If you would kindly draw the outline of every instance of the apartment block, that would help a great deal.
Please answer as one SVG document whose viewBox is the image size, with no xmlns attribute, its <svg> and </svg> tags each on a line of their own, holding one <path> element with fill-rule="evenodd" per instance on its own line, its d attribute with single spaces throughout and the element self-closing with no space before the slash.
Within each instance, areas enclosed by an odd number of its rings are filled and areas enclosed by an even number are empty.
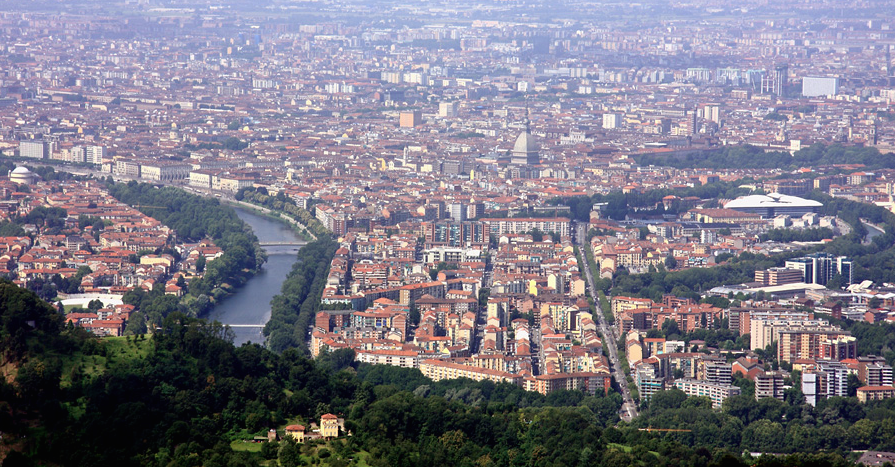
<svg viewBox="0 0 895 467">
<path fill-rule="evenodd" d="M 516 234 L 529 232 L 536 229 L 546 233 L 550 232 L 557 233 L 561 236 L 569 236 L 570 219 L 559 217 L 557 218 L 514 218 L 482 219 L 483 222 L 489 225 L 490 232 L 499 235 L 510 233 Z"/>
<path fill-rule="evenodd" d="M 780 372 L 772 371 L 762 374 L 756 375 L 755 380 L 755 395 L 756 399 L 769 398 L 774 398 L 783 402 L 784 396 L 784 375 Z"/>
<path fill-rule="evenodd" d="M 718 384 L 705 381 L 686 378 L 674 381 L 674 386 L 684 392 L 689 396 L 706 396 L 711 399 L 713 408 L 720 408 L 725 399 L 741 394 L 741 390 L 739 387 L 727 384 Z"/>
<path fill-rule="evenodd" d="M 52 143 L 44 141 L 21 141 L 19 144 L 19 156 L 23 158 L 38 159 L 49 159 L 52 148 Z"/>
<path fill-rule="evenodd" d="M 839 362 L 825 361 L 819 361 L 816 365 L 806 370 L 802 375 L 802 391 L 805 397 L 806 403 L 812 406 L 816 406 L 818 400 L 830 397 L 837 396 L 843 397 L 847 396 L 847 386 L 848 368 L 843 364 Z"/>
<path fill-rule="evenodd" d="M 703 373 L 705 381 L 715 384 L 724 385 L 730 385 L 732 381 L 731 365 L 724 361 L 705 361 L 703 364 Z"/>
<path fill-rule="evenodd" d="M 828 330 L 796 329 L 797 330 L 783 329 L 778 333 L 778 359 L 783 362 L 792 362 L 799 359 L 828 359 L 838 361 L 857 357 L 856 338 L 848 335 L 846 331 Z"/>
<path fill-rule="evenodd" d="M 399 119 L 399 126 L 402 128 L 411 128 L 422 125 L 422 112 L 418 111 L 406 111 L 404 112 L 400 112 Z"/>
<path fill-rule="evenodd" d="M 889 386 L 865 386 L 857 389 L 857 397 L 860 403 L 865 403 L 872 400 L 881 400 L 895 397 L 895 387 Z"/>
<path fill-rule="evenodd" d="M 868 386 L 893 386 L 893 376 L 892 367 L 884 363 L 874 362 L 875 363 L 865 364 L 862 372 L 859 368 L 859 378 Z"/>
<path fill-rule="evenodd" d="M 665 390 L 665 378 L 656 375 L 656 371 L 651 367 L 637 368 L 635 381 L 637 385 L 641 400 L 648 402 L 654 393 Z"/>
<path fill-rule="evenodd" d="M 767 286 L 774 286 L 801 282 L 803 279 L 803 273 L 798 269 L 776 268 L 771 268 L 766 270 L 756 270 L 754 274 L 755 281 Z"/>
<path fill-rule="evenodd" d="M 421 362 L 419 368 L 423 375 L 435 381 L 446 379 L 468 378 L 477 381 L 489 380 L 496 383 L 505 382 L 522 386 L 522 376 L 499 371 L 465 365 L 456 363 L 446 362 L 438 360 L 429 359 Z"/>
</svg>

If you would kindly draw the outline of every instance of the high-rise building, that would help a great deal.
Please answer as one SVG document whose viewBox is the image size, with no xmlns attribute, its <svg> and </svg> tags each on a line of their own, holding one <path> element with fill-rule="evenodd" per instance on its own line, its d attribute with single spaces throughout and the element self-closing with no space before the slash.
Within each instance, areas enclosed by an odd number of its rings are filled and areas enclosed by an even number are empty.
<svg viewBox="0 0 895 467">
<path fill-rule="evenodd" d="M 824 77 L 804 77 L 802 81 L 802 96 L 807 97 L 819 97 L 832 96 L 838 94 L 839 82 L 838 78 Z"/>
<path fill-rule="evenodd" d="M 720 123 L 720 104 L 715 103 L 711 104 L 706 104 L 703 109 L 703 118 L 706 120 L 717 123 Z"/>
<path fill-rule="evenodd" d="M 784 397 L 784 377 L 782 373 L 777 371 L 772 371 L 762 374 L 756 375 L 755 380 L 755 395 L 756 399 L 769 398 L 774 398 L 783 401 Z"/>
<path fill-rule="evenodd" d="M 453 203 L 448 205 L 448 209 L 449 215 L 452 220 L 456 222 L 461 222 L 466 220 L 468 211 L 466 205 L 461 203 Z"/>
<path fill-rule="evenodd" d="M 884 363 L 875 362 L 865 366 L 864 371 L 865 379 L 862 381 L 868 386 L 893 386 L 893 378 L 892 367 Z"/>
<path fill-rule="evenodd" d="M 422 124 L 422 115 L 421 111 L 405 111 L 399 113 L 399 126 L 402 128 L 413 128 Z"/>
<path fill-rule="evenodd" d="M 773 70 L 766 72 L 761 78 L 761 91 L 764 93 L 769 93 L 778 96 L 783 96 L 786 89 L 788 78 L 788 67 L 784 65 L 777 67 Z"/>
<path fill-rule="evenodd" d="M 695 111 L 688 111 L 688 112 L 684 120 L 684 125 L 685 129 L 684 134 L 691 136 L 696 134 L 698 130 L 698 126 L 697 122 L 698 112 L 694 110 Z"/>
<path fill-rule="evenodd" d="M 455 102 L 441 102 L 439 105 L 439 117 L 457 117 L 458 104 Z"/>
<path fill-rule="evenodd" d="M 705 68 L 697 67 L 695 68 L 688 68 L 686 71 L 686 78 L 693 82 L 699 83 L 703 83 L 708 82 L 712 80 L 712 70 Z"/>
<path fill-rule="evenodd" d="M 730 385 L 732 380 L 731 365 L 725 362 L 719 361 L 709 361 L 704 364 L 705 380 L 710 383 L 725 385 Z"/>
<path fill-rule="evenodd" d="M 816 407 L 817 401 L 825 398 L 837 396 L 844 397 L 848 395 L 847 388 L 848 368 L 842 362 L 822 361 L 817 362 L 816 367 L 807 369 L 802 375 L 802 390 L 807 404 Z"/>
<path fill-rule="evenodd" d="M 86 161 L 86 152 L 84 146 L 74 146 L 69 152 L 69 156 L 68 161 L 75 163 L 82 163 Z"/>
<path fill-rule="evenodd" d="M 766 74 L 765 70 L 747 70 L 745 80 L 747 85 L 748 85 L 754 90 L 762 90 L 763 86 L 763 81 Z"/>
<path fill-rule="evenodd" d="M 620 115 L 613 113 L 607 113 L 603 114 L 602 121 L 602 129 L 615 129 L 619 127 L 620 119 Z"/>
<path fill-rule="evenodd" d="M 478 218 L 485 214 L 485 204 L 481 202 L 474 202 L 468 205 L 467 213 L 467 217 L 470 219 Z"/>
<path fill-rule="evenodd" d="M 784 96 L 788 82 L 788 66 L 777 66 L 773 72 L 774 78 L 774 86 L 773 91 L 775 95 L 780 96 Z"/>
<path fill-rule="evenodd" d="M 856 338 L 849 335 L 847 331 L 827 330 L 807 327 L 802 329 L 781 329 L 777 332 L 778 358 L 781 362 L 793 362 L 800 359 L 829 359 L 837 361 L 856 357 Z"/>
<path fill-rule="evenodd" d="M 103 164 L 101 163 L 105 155 L 105 148 L 102 146 L 88 145 L 85 149 L 85 162 L 90 163 L 97 165 Z"/>
<path fill-rule="evenodd" d="M 656 375 L 653 367 L 641 367 L 636 369 L 636 378 L 635 380 L 641 399 L 648 402 L 654 393 L 665 390 L 665 379 Z"/>
<path fill-rule="evenodd" d="M 441 163 L 441 173 L 445 175 L 459 175 L 464 172 L 464 165 L 463 161 L 459 160 L 446 160 Z"/>
<path fill-rule="evenodd" d="M 21 141 L 19 145 L 19 156 L 24 158 L 39 159 L 49 159 L 52 147 L 52 143 L 44 141 Z"/>
<path fill-rule="evenodd" d="M 832 254 L 819 252 L 807 255 L 803 257 L 790 259 L 785 262 L 785 268 L 790 269 L 797 269 L 801 271 L 803 276 L 803 282 L 814 284 L 826 285 L 836 274 L 840 275 L 841 279 L 841 285 L 846 286 L 852 284 L 853 279 L 852 266 L 852 261 L 844 256 L 834 257 Z"/>
<path fill-rule="evenodd" d="M 742 83 L 741 70 L 737 68 L 718 68 L 715 72 L 715 82 L 722 84 L 726 84 L 735 86 L 739 86 Z"/>
</svg>

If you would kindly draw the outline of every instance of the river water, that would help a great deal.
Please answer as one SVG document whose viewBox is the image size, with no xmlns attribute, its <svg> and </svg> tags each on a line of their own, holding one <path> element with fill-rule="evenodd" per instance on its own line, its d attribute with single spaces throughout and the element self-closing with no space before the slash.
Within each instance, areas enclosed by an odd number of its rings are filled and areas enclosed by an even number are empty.
<svg viewBox="0 0 895 467">
<path fill-rule="evenodd" d="M 261 333 L 264 324 L 269 320 L 271 312 L 270 305 L 271 299 L 280 292 L 282 284 L 294 265 L 299 246 L 264 246 L 268 259 L 261 271 L 256 274 L 232 295 L 226 298 L 214 308 L 206 318 L 230 325 L 235 334 L 234 344 L 238 346 L 248 342 L 264 344 L 264 337 Z M 240 208 L 234 207 L 238 217 L 247 223 L 253 230 L 260 242 L 301 242 L 302 240 L 285 224 Z M 240 325 L 253 325 L 256 327 L 237 327 Z"/>
<path fill-rule="evenodd" d="M 867 244 L 871 243 L 874 238 L 884 233 L 884 232 L 876 227 L 865 222 L 862 222 L 867 230 L 867 234 L 863 243 Z"/>
</svg>

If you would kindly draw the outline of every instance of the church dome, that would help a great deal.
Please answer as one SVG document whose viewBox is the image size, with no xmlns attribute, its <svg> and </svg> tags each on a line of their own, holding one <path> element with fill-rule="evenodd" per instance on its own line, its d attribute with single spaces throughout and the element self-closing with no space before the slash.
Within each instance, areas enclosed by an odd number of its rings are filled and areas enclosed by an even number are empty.
<svg viewBox="0 0 895 467">
<path fill-rule="evenodd" d="M 19 184 L 31 184 L 35 182 L 37 176 L 26 167 L 16 167 L 15 169 L 9 172 L 9 181 Z"/>
</svg>

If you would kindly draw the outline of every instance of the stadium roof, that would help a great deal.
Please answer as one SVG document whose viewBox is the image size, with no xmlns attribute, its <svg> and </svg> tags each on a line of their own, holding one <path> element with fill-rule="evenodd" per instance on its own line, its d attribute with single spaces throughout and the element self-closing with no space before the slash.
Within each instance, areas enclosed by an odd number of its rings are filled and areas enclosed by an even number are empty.
<svg viewBox="0 0 895 467">
<path fill-rule="evenodd" d="M 793 207 L 821 207 L 822 203 L 816 201 L 793 196 L 776 193 L 772 193 L 765 195 L 750 195 L 738 198 L 727 203 L 724 207 L 725 209 L 750 208 L 770 208 Z"/>
</svg>

